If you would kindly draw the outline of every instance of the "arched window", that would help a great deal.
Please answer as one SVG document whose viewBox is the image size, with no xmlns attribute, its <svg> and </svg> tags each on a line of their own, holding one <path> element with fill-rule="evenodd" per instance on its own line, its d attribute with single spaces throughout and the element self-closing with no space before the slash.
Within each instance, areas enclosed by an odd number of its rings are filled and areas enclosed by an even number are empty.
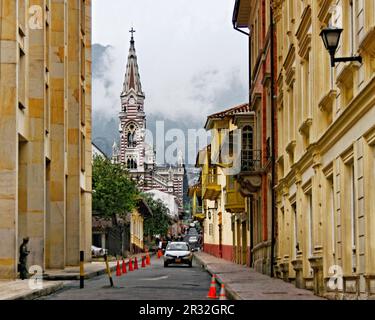
<svg viewBox="0 0 375 320">
<path fill-rule="evenodd" d="M 253 169 L 254 165 L 254 142 L 253 137 L 254 139 L 253 128 L 250 126 L 245 126 L 242 130 L 242 170 L 245 171 L 250 171 Z"/>
<path fill-rule="evenodd" d="M 128 147 L 132 147 L 133 142 L 132 138 L 133 140 L 133 134 L 130 132 L 129 132 L 127 137 L 128 141 Z"/>
<path fill-rule="evenodd" d="M 133 124 L 131 124 L 127 129 L 127 144 L 128 148 L 135 148 L 137 146 L 136 137 L 136 131 L 137 129 L 135 125 Z"/>
<path fill-rule="evenodd" d="M 127 161 L 127 168 L 130 169 L 131 169 L 131 162 L 129 158 Z"/>
</svg>

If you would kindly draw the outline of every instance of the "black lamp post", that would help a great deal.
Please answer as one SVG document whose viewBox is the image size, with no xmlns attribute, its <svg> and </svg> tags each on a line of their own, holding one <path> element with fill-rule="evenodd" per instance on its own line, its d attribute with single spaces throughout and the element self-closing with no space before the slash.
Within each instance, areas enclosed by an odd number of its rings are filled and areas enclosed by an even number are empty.
<svg viewBox="0 0 375 320">
<path fill-rule="evenodd" d="M 362 57 L 360 56 L 335 58 L 335 54 L 337 50 L 337 49 L 343 29 L 328 27 L 330 28 L 323 29 L 320 34 L 320 36 L 321 36 L 326 49 L 328 50 L 331 57 L 331 66 L 334 67 L 336 62 L 340 62 L 357 61 L 362 64 Z"/>
</svg>

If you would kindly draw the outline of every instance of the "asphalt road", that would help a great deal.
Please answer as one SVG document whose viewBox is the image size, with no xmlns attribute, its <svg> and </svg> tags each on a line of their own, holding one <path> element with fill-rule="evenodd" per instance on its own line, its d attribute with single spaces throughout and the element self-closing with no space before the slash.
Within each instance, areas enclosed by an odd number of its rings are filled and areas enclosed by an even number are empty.
<svg viewBox="0 0 375 320">
<path fill-rule="evenodd" d="M 171 266 L 167 268 L 163 268 L 163 260 L 154 257 L 151 262 L 151 266 L 144 269 L 140 268 L 138 271 L 130 272 L 120 277 L 116 277 L 115 273 L 113 274 L 114 288 L 109 287 L 109 280 L 107 274 L 90 280 L 86 280 L 84 289 L 79 289 L 79 281 L 73 282 L 67 282 L 64 289 L 52 295 L 42 298 L 44 300 L 205 300 L 210 286 L 210 275 L 194 261 L 192 269 L 184 266 Z"/>
</svg>

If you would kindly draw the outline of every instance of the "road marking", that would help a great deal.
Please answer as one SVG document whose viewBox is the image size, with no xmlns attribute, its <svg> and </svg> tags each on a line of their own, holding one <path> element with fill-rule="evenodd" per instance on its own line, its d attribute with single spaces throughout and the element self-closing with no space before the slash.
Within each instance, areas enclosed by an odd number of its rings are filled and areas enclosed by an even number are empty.
<svg viewBox="0 0 375 320">
<path fill-rule="evenodd" d="M 163 276 L 155 278 L 139 279 L 142 281 L 155 281 L 164 280 L 169 278 L 169 276 Z"/>
</svg>

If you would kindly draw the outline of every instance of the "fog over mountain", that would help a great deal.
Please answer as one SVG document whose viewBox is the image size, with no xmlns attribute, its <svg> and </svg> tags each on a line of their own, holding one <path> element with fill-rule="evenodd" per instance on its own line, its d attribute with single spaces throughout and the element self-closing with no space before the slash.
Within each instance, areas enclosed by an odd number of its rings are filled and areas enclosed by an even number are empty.
<svg viewBox="0 0 375 320">
<path fill-rule="evenodd" d="M 193 88 L 193 93 L 190 98 L 198 104 L 206 104 L 210 107 L 204 112 L 198 109 L 189 111 L 183 110 L 173 117 L 169 114 L 169 109 L 161 110 L 157 112 L 148 106 L 153 104 L 147 97 L 147 91 L 146 94 L 145 111 L 147 116 L 147 129 L 151 131 L 156 140 L 156 126 L 158 120 L 164 122 L 164 132 L 174 129 L 178 129 L 182 130 L 187 140 L 189 135 L 188 131 L 193 129 L 198 130 L 204 127 L 207 115 L 245 101 L 244 97 L 245 88 L 240 81 L 236 81 L 236 73 L 234 72 L 228 76 L 228 86 L 219 87 L 211 89 L 209 95 L 207 88 L 211 82 L 215 84 L 215 77 L 221 77 L 218 71 L 213 70 L 198 74 L 191 80 L 191 88 Z M 111 155 L 113 142 L 119 142 L 119 124 L 118 115 L 121 107 L 120 98 L 121 86 L 120 91 L 116 90 L 119 86 L 114 75 L 114 71 L 115 59 L 113 55 L 115 51 L 113 47 L 94 44 L 93 47 L 93 142 L 109 156 Z M 193 141 L 190 141 L 190 147 L 186 141 L 185 159 L 195 159 L 197 147 L 191 145 Z M 172 103 L 170 110 L 176 111 Z M 166 143 L 166 148 L 171 143 Z"/>
</svg>

